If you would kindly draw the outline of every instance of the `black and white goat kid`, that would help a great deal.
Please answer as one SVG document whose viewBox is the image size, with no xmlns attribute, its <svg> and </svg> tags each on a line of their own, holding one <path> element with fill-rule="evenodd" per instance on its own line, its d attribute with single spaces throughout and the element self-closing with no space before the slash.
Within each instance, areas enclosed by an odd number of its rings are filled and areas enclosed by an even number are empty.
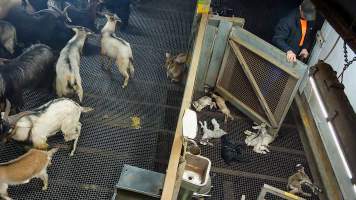
<svg viewBox="0 0 356 200">
<path fill-rule="evenodd" d="M 47 138 L 54 135 L 60 131 L 63 133 L 65 142 L 74 140 L 73 148 L 70 154 L 71 156 L 74 154 L 81 131 L 82 124 L 79 121 L 81 114 L 92 111 L 93 109 L 89 107 L 82 107 L 73 100 L 66 98 L 61 98 L 50 101 L 36 109 L 19 113 L 18 114 L 9 116 L 11 104 L 6 100 L 6 108 L 4 113 L 2 113 L 2 119 L 0 125 L 0 135 L 2 140 L 6 142 L 10 138 L 17 141 L 28 142 L 28 141 L 32 142 L 35 148 L 40 149 L 48 149 Z"/>
<path fill-rule="evenodd" d="M 133 57 L 132 50 L 130 44 L 121 38 L 115 35 L 116 26 L 117 22 L 122 22 L 116 15 L 109 14 L 105 14 L 106 19 L 107 17 L 107 22 L 101 31 L 102 36 L 101 41 L 101 55 L 109 57 L 110 62 L 106 69 L 110 69 L 110 68 L 114 59 L 119 71 L 124 77 L 124 82 L 122 86 L 124 88 L 127 86 L 130 76 L 133 77 L 134 73 Z"/>
<path fill-rule="evenodd" d="M 14 59 L 8 61 L 0 67 L 0 91 L 1 101 L 5 104 L 5 99 L 9 99 L 12 104 L 17 108 L 23 106 L 24 102 L 23 103 L 22 93 L 23 89 L 31 87 L 34 88 L 43 87 L 52 88 L 54 77 L 54 66 L 56 58 L 51 48 L 45 45 L 41 44 L 37 44 L 30 47 L 25 50 L 21 55 Z"/>
<path fill-rule="evenodd" d="M 76 94 L 78 95 L 80 102 L 82 102 L 83 96 L 83 91 L 81 79 L 79 70 L 80 64 L 81 55 L 84 44 L 88 34 L 89 35 L 93 33 L 90 30 L 84 27 L 76 26 L 72 28 L 75 33 L 75 35 L 67 44 L 62 50 L 59 58 L 56 65 L 56 91 L 58 96 L 61 97 L 65 96 L 66 97 L 72 96 Z"/>
</svg>

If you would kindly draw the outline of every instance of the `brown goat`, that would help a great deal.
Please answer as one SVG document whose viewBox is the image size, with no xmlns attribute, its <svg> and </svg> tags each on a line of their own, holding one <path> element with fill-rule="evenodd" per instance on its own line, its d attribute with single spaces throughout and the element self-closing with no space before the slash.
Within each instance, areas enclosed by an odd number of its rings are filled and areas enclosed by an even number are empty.
<svg viewBox="0 0 356 200">
<path fill-rule="evenodd" d="M 48 180 L 47 167 L 51 164 L 51 160 L 54 153 L 58 151 L 58 148 L 54 148 L 49 151 L 46 151 L 34 149 L 29 150 L 27 153 L 15 159 L 5 163 L 0 163 L 0 197 L 6 200 L 12 200 L 8 195 L 7 190 L 9 185 L 16 185 L 28 183 L 33 178 L 39 178 L 43 181 L 43 185 L 42 190 L 46 190 L 48 186 Z"/>
</svg>

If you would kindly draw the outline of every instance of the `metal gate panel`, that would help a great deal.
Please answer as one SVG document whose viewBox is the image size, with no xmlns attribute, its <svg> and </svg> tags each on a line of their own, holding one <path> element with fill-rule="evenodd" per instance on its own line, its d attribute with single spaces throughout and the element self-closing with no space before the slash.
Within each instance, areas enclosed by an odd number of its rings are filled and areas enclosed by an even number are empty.
<svg viewBox="0 0 356 200">
<path fill-rule="evenodd" d="M 307 66 L 300 62 L 292 64 L 286 62 L 285 54 L 276 48 L 254 35 L 239 27 L 234 27 L 230 35 L 230 39 L 225 51 L 225 56 L 220 71 L 218 80 L 216 84 L 217 91 L 226 98 L 248 116 L 258 123 L 267 122 L 270 127 L 278 130 L 290 106 L 299 86 L 301 77 L 306 73 Z"/>
<path fill-rule="evenodd" d="M 216 84 L 216 88 L 218 92 L 222 95 L 234 105 L 244 112 L 248 116 L 256 121 L 269 123 L 268 119 L 263 108 L 260 104 L 256 95 L 253 88 L 244 72 L 243 68 L 232 49 L 231 45 L 227 45 L 223 61 L 221 70 Z"/>
</svg>

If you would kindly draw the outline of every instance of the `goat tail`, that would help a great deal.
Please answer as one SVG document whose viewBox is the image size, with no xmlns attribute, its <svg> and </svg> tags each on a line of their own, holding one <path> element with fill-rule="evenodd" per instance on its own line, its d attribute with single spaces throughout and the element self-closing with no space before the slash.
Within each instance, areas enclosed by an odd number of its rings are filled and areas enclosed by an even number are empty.
<svg viewBox="0 0 356 200">
<path fill-rule="evenodd" d="M 90 107 L 81 107 L 81 112 L 85 113 L 93 111 L 94 109 Z"/>
<path fill-rule="evenodd" d="M 130 76 L 133 77 L 134 75 L 134 70 L 133 59 L 131 56 L 129 59 L 129 68 Z"/>
</svg>

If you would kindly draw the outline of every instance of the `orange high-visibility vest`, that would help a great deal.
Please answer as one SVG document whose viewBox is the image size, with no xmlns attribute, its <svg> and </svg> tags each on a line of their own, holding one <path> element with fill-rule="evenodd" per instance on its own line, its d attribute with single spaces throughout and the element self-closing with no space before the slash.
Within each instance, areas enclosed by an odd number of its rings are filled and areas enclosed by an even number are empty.
<svg viewBox="0 0 356 200">
<path fill-rule="evenodd" d="M 302 34 L 299 44 L 300 48 L 302 46 L 304 42 L 307 29 L 307 20 L 301 19 L 300 18 L 301 28 Z"/>
</svg>

